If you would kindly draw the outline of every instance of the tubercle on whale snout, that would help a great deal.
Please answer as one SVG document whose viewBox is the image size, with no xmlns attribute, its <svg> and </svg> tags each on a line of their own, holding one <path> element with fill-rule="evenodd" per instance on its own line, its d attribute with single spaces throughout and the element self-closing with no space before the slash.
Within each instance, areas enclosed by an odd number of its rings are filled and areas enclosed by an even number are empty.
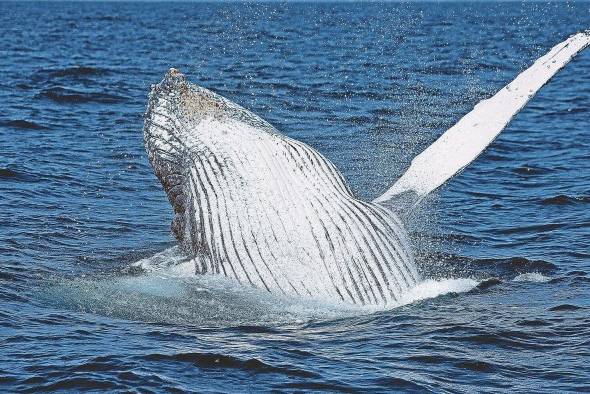
<svg viewBox="0 0 590 394">
<path fill-rule="evenodd" d="M 150 156 L 152 149 L 154 143 L 161 144 L 184 145 L 181 135 L 183 118 L 190 114 L 190 109 L 187 104 L 193 99 L 191 89 L 184 74 L 174 68 L 170 68 L 160 83 L 151 85 L 146 110 L 144 114 L 144 142 Z"/>
<path fill-rule="evenodd" d="M 144 119 L 148 119 L 152 113 L 153 109 L 160 105 L 162 101 L 171 99 L 173 95 L 180 93 L 183 87 L 187 87 L 186 77 L 176 69 L 172 68 L 165 74 L 164 78 L 160 83 L 151 85 L 149 94 L 148 95 L 148 102 L 146 110 L 144 114 Z"/>
<path fill-rule="evenodd" d="M 187 77 L 175 68 L 170 68 L 160 83 L 151 85 L 150 97 L 151 96 L 159 94 L 164 93 L 164 94 L 182 90 L 184 88 L 188 88 Z"/>
</svg>

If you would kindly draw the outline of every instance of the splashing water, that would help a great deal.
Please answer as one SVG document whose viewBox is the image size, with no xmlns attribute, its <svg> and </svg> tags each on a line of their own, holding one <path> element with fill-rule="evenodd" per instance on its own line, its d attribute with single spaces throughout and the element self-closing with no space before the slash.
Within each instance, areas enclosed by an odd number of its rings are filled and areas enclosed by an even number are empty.
<svg viewBox="0 0 590 394">
<path fill-rule="evenodd" d="M 404 294 L 398 302 L 384 306 L 360 306 L 324 298 L 308 298 L 285 296 L 242 285 L 233 280 L 219 276 L 195 274 L 194 261 L 187 259 L 175 245 L 148 258 L 142 259 L 123 269 L 123 275 L 115 274 L 90 277 L 86 276 L 68 279 L 60 278 L 49 282 L 42 290 L 40 299 L 58 306 L 101 315 L 140 321 L 197 325 L 224 325 L 247 324 L 257 325 L 297 323 L 318 319 L 332 319 L 390 310 L 419 301 L 452 293 L 463 293 L 473 289 L 480 283 L 472 278 L 430 280 L 421 282 Z"/>
<path fill-rule="evenodd" d="M 551 278 L 542 274 L 543 273 L 536 272 L 533 272 L 529 273 L 524 273 L 517 276 L 513 279 L 516 282 L 547 282 L 552 279 Z"/>
</svg>

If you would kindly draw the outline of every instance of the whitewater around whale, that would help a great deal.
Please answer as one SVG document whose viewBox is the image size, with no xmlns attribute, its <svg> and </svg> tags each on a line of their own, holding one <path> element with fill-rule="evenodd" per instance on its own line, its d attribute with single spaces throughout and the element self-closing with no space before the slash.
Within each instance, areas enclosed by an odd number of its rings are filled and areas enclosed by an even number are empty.
<svg viewBox="0 0 590 394">
<path fill-rule="evenodd" d="M 206 89 L 190 83 L 178 70 L 171 69 L 160 83 L 152 87 L 145 117 L 144 138 L 149 160 L 174 209 L 172 229 L 184 253 L 190 256 L 196 274 L 224 275 L 240 283 L 287 295 L 334 299 L 356 304 L 386 305 L 400 302 L 404 295 L 421 282 L 407 233 L 395 210 L 401 196 L 415 204 L 460 171 L 481 153 L 540 88 L 590 42 L 588 32 L 575 35 L 556 46 L 492 98 L 483 101 L 414 160 L 404 175 L 385 193 L 372 202 L 361 201 L 354 196 L 336 167 L 313 148 L 279 133 L 273 126 L 244 108 Z"/>
</svg>

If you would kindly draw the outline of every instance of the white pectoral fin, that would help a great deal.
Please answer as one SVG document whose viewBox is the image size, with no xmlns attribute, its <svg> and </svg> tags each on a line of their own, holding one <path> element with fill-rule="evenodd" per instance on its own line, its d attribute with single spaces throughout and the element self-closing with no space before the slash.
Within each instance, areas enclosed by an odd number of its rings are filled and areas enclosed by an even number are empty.
<svg viewBox="0 0 590 394">
<path fill-rule="evenodd" d="M 545 84 L 579 52 L 590 44 L 590 30 L 572 36 L 554 47 L 545 55 L 537 60 L 534 64 L 492 97 L 479 103 L 465 116 L 412 161 L 410 167 L 392 187 L 373 202 L 384 203 L 403 194 L 411 194 L 417 201 L 439 187 L 477 158 L 544 84 Z"/>
</svg>

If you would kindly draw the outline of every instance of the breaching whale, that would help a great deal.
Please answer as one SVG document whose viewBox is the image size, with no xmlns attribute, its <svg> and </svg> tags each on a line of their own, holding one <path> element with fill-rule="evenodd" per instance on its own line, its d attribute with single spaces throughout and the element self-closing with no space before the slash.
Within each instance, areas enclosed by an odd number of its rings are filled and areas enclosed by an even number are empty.
<svg viewBox="0 0 590 394">
<path fill-rule="evenodd" d="M 372 202 L 365 202 L 355 197 L 334 165 L 310 146 L 281 134 L 271 125 L 251 112 L 211 91 L 188 82 L 185 76 L 175 69 L 170 69 L 161 82 L 152 86 L 145 116 L 144 137 L 147 154 L 156 175 L 162 184 L 174 210 L 172 229 L 183 251 L 194 259 L 195 273 L 223 275 L 242 283 L 275 292 L 293 295 L 331 298 L 358 304 L 393 304 L 420 280 L 407 234 L 395 210 L 396 203 L 401 196 L 415 203 L 459 172 L 481 153 L 540 88 L 590 42 L 590 31 L 573 36 L 553 48 L 494 96 L 477 104 L 474 109 L 413 160 L 407 171 L 389 190 Z"/>
</svg>

